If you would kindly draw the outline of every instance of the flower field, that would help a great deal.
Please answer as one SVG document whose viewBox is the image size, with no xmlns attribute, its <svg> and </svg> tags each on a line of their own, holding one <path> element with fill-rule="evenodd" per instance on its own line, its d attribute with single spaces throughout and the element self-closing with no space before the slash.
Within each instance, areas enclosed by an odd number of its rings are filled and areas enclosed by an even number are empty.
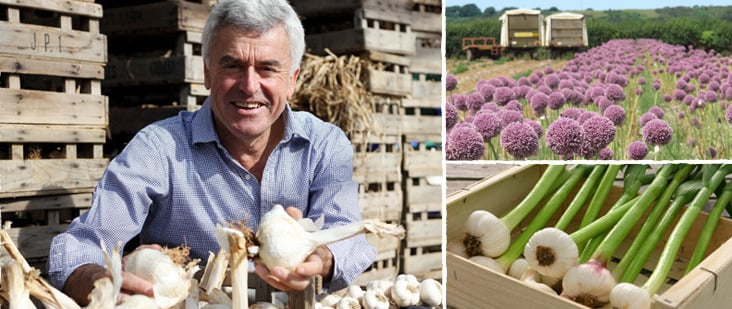
<svg viewBox="0 0 732 309">
<path fill-rule="evenodd" d="M 715 52 L 668 44 L 652 39 L 616 39 L 577 55 L 560 69 L 544 68 L 517 79 L 504 76 L 478 81 L 469 93 L 456 93 L 457 79 L 449 73 L 446 79 L 447 98 L 445 112 L 447 131 L 445 147 L 447 160 L 662 160 L 729 159 L 732 155 L 732 77 L 729 73 L 732 59 Z"/>
</svg>

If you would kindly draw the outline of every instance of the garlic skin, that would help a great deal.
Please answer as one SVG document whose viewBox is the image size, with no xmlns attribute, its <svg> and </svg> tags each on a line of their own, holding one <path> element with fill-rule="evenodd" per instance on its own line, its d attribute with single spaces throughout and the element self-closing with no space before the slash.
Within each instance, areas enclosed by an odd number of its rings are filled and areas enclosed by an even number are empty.
<svg viewBox="0 0 732 309">
<path fill-rule="evenodd" d="M 382 290 L 378 289 L 371 290 L 367 290 L 364 294 L 362 298 L 362 304 L 363 308 L 368 309 L 390 309 L 390 304 L 389 299 Z"/>
<path fill-rule="evenodd" d="M 158 250 L 146 248 L 135 251 L 128 255 L 125 264 L 125 270 L 151 282 L 153 285 L 153 289 L 157 306 L 161 308 L 169 308 L 184 300 L 187 297 L 190 286 L 190 279 L 183 267 L 174 263 L 171 258 L 164 253 Z"/>
<path fill-rule="evenodd" d="M 613 288 L 617 283 L 610 271 L 606 269 L 604 265 L 593 260 L 586 263 L 578 265 L 569 269 L 563 278 L 562 283 L 563 290 L 562 295 L 586 306 L 594 308 L 602 306 L 608 302 L 610 293 Z"/>
<path fill-rule="evenodd" d="M 510 243 L 510 231 L 501 220 L 491 213 L 483 210 L 477 210 L 472 212 L 465 224 L 466 237 L 463 242 L 466 248 L 466 251 L 469 256 L 484 255 L 490 257 L 498 257 L 506 251 Z"/>
<path fill-rule="evenodd" d="M 536 232 L 528 241 L 524 249 L 524 255 L 530 267 L 534 269 L 541 274 L 547 276 L 561 278 L 569 269 L 577 264 L 579 252 L 576 244 L 568 234 L 561 230 L 550 227 Z"/>
<path fill-rule="evenodd" d="M 115 307 L 115 309 L 128 309 L 151 308 L 169 308 L 172 306 L 165 307 L 161 307 L 157 305 L 157 300 L 153 298 L 144 295 L 138 294 L 127 296 L 121 304 Z"/>
<path fill-rule="evenodd" d="M 361 233 L 370 232 L 380 235 L 388 235 L 403 238 L 405 232 L 403 227 L 371 220 L 367 220 L 329 229 L 310 232 L 306 231 L 303 226 L 287 214 L 282 205 L 275 205 L 263 216 L 255 236 L 260 243 L 258 257 L 269 270 L 275 267 L 283 267 L 291 271 L 306 259 L 317 247 L 350 237 Z"/>
<path fill-rule="evenodd" d="M 443 289 L 442 285 L 437 281 L 433 279 L 429 278 L 422 281 L 419 286 L 419 290 L 420 298 L 421 302 L 429 306 L 434 307 L 438 306 L 442 303 Z"/>
<path fill-rule="evenodd" d="M 342 297 L 334 294 L 328 294 L 324 296 L 317 302 L 319 303 L 324 307 L 335 307 Z"/>
<path fill-rule="evenodd" d="M 341 299 L 337 304 L 335 308 L 338 309 L 360 309 L 361 307 L 360 302 L 356 299 L 352 297 L 348 296 L 345 296 L 341 298 Z"/>
<path fill-rule="evenodd" d="M 645 290 L 633 284 L 625 282 L 623 282 L 616 285 L 612 290 L 610 294 L 610 303 L 613 308 L 622 309 L 650 309 L 652 301 L 650 294 Z"/>
<path fill-rule="evenodd" d="M 346 292 L 346 296 L 349 296 L 354 298 L 358 300 L 361 300 L 365 292 L 360 286 L 356 285 L 350 285 L 349 287 L 348 285 Z"/>
<path fill-rule="evenodd" d="M 468 254 L 467 254 L 465 245 L 460 241 L 454 240 L 450 240 L 446 245 L 446 250 L 464 258 L 469 258 Z"/>
<path fill-rule="evenodd" d="M 535 270 L 529 267 L 523 274 L 520 280 L 525 284 L 530 287 L 534 289 L 540 290 L 553 295 L 558 295 L 558 293 L 552 289 L 549 285 L 542 283 L 537 280 L 537 277 L 540 276 Z"/>
<path fill-rule="evenodd" d="M 391 299 L 400 307 L 404 307 L 413 306 L 419 304 L 420 296 L 419 283 L 413 275 L 400 275 L 395 279 L 394 284 L 391 288 Z"/>
<path fill-rule="evenodd" d="M 521 279 L 524 273 L 527 269 L 529 266 L 527 261 L 523 258 L 519 258 L 514 261 L 510 266 L 507 272 L 508 275 L 516 279 Z"/>
<path fill-rule="evenodd" d="M 389 289 L 393 286 L 394 282 L 389 280 L 373 280 L 368 283 L 366 287 L 366 291 L 375 290 L 380 290 L 385 293 L 389 291 Z"/>
<path fill-rule="evenodd" d="M 469 259 L 469 260 L 494 271 L 505 274 L 506 271 L 493 259 L 489 257 L 483 256 L 474 256 L 470 258 Z"/>
</svg>

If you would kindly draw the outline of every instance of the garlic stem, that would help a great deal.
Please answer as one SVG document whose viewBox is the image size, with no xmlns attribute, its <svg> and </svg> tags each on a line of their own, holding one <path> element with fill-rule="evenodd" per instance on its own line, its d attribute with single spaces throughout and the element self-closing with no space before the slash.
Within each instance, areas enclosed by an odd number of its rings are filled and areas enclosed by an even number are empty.
<svg viewBox="0 0 732 309">
<path fill-rule="evenodd" d="M 597 185 L 604 173 L 607 165 L 598 164 L 594 166 L 590 174 L 586 179 L 560 218 L 555 225 L 556 229 L 565 230 L 569 224 L 573 221 L 576 215 L 597 187 Z"/>
<path fill-rule="evenodd" d="M 220 248 L 217 254 L 210 253 L 207 264 L 204 270 L 199 286 L 210 296 L 210 291 L 217 289 L 221 289 L 226 276 L 226 272 L 228 267 L 228 252 L 221 248 Z M 217 229 L 221 228 L 217 225 Z"/>
<path fill-rule="evenodd" d="M 230 272 L 232 288 L 232 308 L 249 308 L 248 299 L 248 241 L 242 231 L 231 228 L 224 228 L 218 225 L 216 231 L 218 241 L 220 242 L 221 249 L 228 251 Z"/>
<path fill-rule="evenodd" d="M 732 199 L 732 180 L 725 185 L 721 194 L 719 194 L 717 200 L 711 210 L 702 230 L 693 253 L 687 265 L 685 273 L 689 272 L 699 264 L 703 260 L 710 242 L 723 211 L 726 205 L 728 205 Z"/>
<path fill-rule="evenodd" d="M 541 201 L 549 192 L 557 179 L 565 170 L 565 165 L 548 165 L 546 169 L 538 181 L 524 199 L 514 208 L 500 219 L 507 226 L 509 231 L 513 230 Z"/>
</svg>

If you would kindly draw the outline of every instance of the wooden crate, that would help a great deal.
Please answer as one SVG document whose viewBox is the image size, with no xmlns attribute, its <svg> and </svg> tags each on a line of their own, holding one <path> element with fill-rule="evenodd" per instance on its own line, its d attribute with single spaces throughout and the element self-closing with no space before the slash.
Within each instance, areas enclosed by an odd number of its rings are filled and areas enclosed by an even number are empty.
<svg viewBox="0 0 732 309">
<path fill-rule="evenodd" d="M 442 60 L 441 43 L 442 37 L 441 33 L 437 33 L 419 32 L 415 31 L 415 54 L 409 57 L 410 61 L 410 70 L 413 72 L 437 74 L 442 74 Z M 442 87 L 437 88 L 441 89 Z"/>
<path fill-rule="evenodd" d="M 105 88 L 105 93 L 109 98 L 109 105 L 115 107 L 133 107 L 154 106 L 158 107 L 175 106 L 182 106 L 190 110 L 198 110 L 210 93 L 203 84 L 193 83 L 183 83 L 181 84 L 169 84 L 151 85 L 129 86 L 111 87 Z M 111 118 L 110 123 L 116 120 Z"/>
<path fill-rule="evenodd" d="M 354 145 L 354 180 L 359 183 L 359 202 L 363 218 L 370 218 L 385 221 L 401 220 L 403 197 L 401 183 L 402 176 L 401 169 L 401 151 L 399 147 L 399 136 L 377 135 L 364 136 L 351 133 L 351 140 Z"/>
<path fill-rule="evenodd" d="M 307 20 L 307 18 L 329 16 L 351 13 L 356 10 L 361 9 L 366 9 L 387 12 L 400 11 L 406 13 L 411 10 L 412 4 L 410 0 L 391 0 L 387 1 L 377 0 L 351 0 L 333 1 L 323 6 L 323 2 L 318 0 L 292 0 L 290 2 L 296 12 Z"/>
<path fill-rule="evenodd" d="M 412 55 L 415 51 L 414 43 L 415 37 L 411 30 L 411 16 L 409 12 L 381 11 L 366 9 L 358 9 L 351 14 L 308 19 L 304 21 L 306 33 L 306 44 L 312 54 L 323 54 L 326 48 L 337 54 L 356 54 L 368 51 L 376 51 L 401 55 Z"/>
<path fill-rule="evenodd" d="M 372 234 L 367 234 L 367 239 L 376 249 L 377 255 L 371 266 L 357 277 L 351 284 L 362 286 L 366 286 L 370 281 L 384 279 L 392 280 L 397 276 L 399 269 L 399 247 L 400 243 L 398 239 L 388 236 L 380 238 Z"/>
<path fill-rule="evenodd" d="M 682 274 L 695 245 L 696 237 L 687 236 L 669 277 L 678 281 L 671 285 L 667 284 L 654 296 L 651 308 L 724 308 L 732 301 L 732 295 L 720 291 L 727 291 L 732 285 L 732 241 L 728 239 L 732 234 L 732 220 L 723 217 L 720 222 L 710 244 L 710 253 L 701 264 L 687 275 Z M 519 281 L 480 266 L 448 251 L 446 255 L 447 277 L 447 304 L 452 308 L 587 308 L 564 298 L 548 294 L 528 287 Z M 447 197 L 447 218 L 446 233 L 447 241 L 459 239 L 464 235 L 464 222 L 474 209 L 487 209 L 500 216 L 520 202 L 538 180 L 545 167 L 541 165 L 525 165 L 512 168 L 493 177 L 481 180 L 473 185 Z M 702 212 L 691 229 L 688 235 L 698 235 L 706 219 L 706 214 Z M 615 186 L 609 196 L 607 206 L 619 197 L 622 189 Z M 636 232 L 631 232 L 626 243 L 618 251 L 615 256 L 621 256 Z M 655 259 L 653 254 L 646 265 L 646 269 L 653 269 Z M 660 254 L 661 248 L 656 248 L 655 257 Z M 525 222 L 519 226 L 525 226 Z"/>
<path fill-rule="evenodd" d="M 105 63 L 107 59 L 106 37 L 99 30 L 99 21 L 102 16 L 102 5 L 80 1 L 14 0 L 0 0 L 0 15 L 5 16 L 4 20 L 0 21 L 0 56 L 5 56 L 63 61 Z"/>
<path fill-rule="evenodd" d="M 396 96 L 406 96 L 412 94 L 412 77 L 409 71 L 409 58 L 405 57 L 378 52 L 369 52 L 367 56 L 369 60 L 367 67 L 367 71 L 368 77 L 367 82 L 367 86 L 370 92 L 377 94 Z"/>
<path fill-rule="evenodd" d="M 442 33 L 442 0 L 412 0 L 413 5 L 412 10 L 413 21 L 412 28 L 415 31 L 419 31 L 437 33 Z"/>
<path fill-rule="evenodd" d="M 422 105 L 430 102 L 433 100 L 424 100 L 406 99 L 403 100 L 402 125 L 402 133 L 405 135 L 411 135 L 414 139 L 421 135 L 423 138 L 428 138 L 433 136 L 442 134 L 442 124 L 441 109 L 438 104 L 436 107 Z M 433 101 L 439 102 L 439 97 Z"/>
<path fill-rule="evenodd" d="M 138 34 L 146 35 L 170 32 L 193 31 L 202 32 L 211 7 L 206 3 L 198 3 L 179 0 L 175 1 L 174 0 L 145 4 L 105 9 L 101 25 L 101 31 L 109 36 L 140 35 Z"/>
<path fill-rule="evenodd" d="M 418 100 L 422 104 L 429 104 L 430 107 L 439 107 L 440 99 L 442 95 L 441 73 L 428 73 L 412 72 L 413 78 L 411 95 L 413 100 Z"/>
<path fill-rule="evenodd" d="M 438 279 L 442 280 L 443 267 L 441 245 L 437 244 L 438 245 L 426 246 L 406 247 L 402 249 L 401 258 L 401 264 L 400 273 L 411 274 L 415 275 L 418 279 L 422 280 L 427 278 Z"/>
<path fill-rule="evenodd" d="M 403 170 L 408 172 L 411 177 L 422 176 L 427 176 L 442 175 L 442 154 L 441 135 L 404 135 L 403 138 Z"/>
</svg>

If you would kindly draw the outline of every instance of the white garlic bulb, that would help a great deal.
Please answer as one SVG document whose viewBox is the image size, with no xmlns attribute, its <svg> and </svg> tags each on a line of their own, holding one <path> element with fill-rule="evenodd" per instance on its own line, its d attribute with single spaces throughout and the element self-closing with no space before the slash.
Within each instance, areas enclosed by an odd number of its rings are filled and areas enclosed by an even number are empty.
<svg viewBox="0 0 732 309">
<path fill-rule="evenodd" d="M 368 309 L 390 309 L 390 304 L 389 299 L 382 290 L 378 289 L 374 289 L 372 290 L 368 290 L 363 294 L 362 302 L 363 308 Z"/>
<path fill-rule="evenodd" d="M 647 309 L 651 308 L 652 299 L 649 293 L 645 290 L 631 283 L 624 282 L 618 284 L 611 290 L 610 297 L 610 302 L 613 308 L 624 309 Z"/>
<path fill-rule="evenodd" d="M 352 297 L 348 296 L 343 296 L 338 303 L 335 308 L 338 309 L 360 309 L 361 307 L 360 302 L 356 299 Z"/>
<path fill-rule="evenodd" d="M 391 288 L 391 299 L 400 307 L 406 307 L 415 305 L 419 304 L 420 296 L 419 283 L 413 275 L 399 275 L 394 282 L 394 284 Z"/>
<path fill-rule="evenodd" d="M 125 264 L 125 270 L 134 274 L 152 283 L 155 297 L 155 302 L 159 308 L 169 308 L 184 300 L 187 297 L 190 286 L 190 276 L 182 266 L 174 263 L 170 257 L 164 253 L 158 250 L 148 248 L 144 248 L 135 251 L 128 255 Z"/>
<path fill-rule="evenodd" d="M 436 307 L 442 303 L 443 289 L 441 284 L 437 281 L 429 278 L 424 280 L 420 283 L 419 288 L 420 300 L 425 304 L 432 307 Z"/>
</svg>

